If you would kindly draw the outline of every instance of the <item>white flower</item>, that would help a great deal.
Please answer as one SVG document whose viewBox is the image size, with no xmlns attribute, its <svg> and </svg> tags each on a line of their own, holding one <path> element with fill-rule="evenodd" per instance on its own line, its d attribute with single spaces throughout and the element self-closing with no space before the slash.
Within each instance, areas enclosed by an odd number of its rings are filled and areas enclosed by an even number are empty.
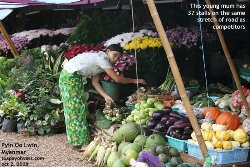
<svg viewBox="0 0 250 167">
<path fill-rule="evenodd" d="M 58 99 L 50 99 L 50 102 L 56 104 L 61 104 L 63 102 Z"/>
<path fill-rule="evenodd" d="M 47 52 L 44 52 L 45 57 L 46 55 L 46 60 L 49 60 L 49 56 Z"/>
<path fill-rule="evenodd" d="M 19 113 L 18 111 L 18 116 L 24 116 L 25 114 L 24 113 L 20 111 Z"/>
<path fill-rule="evenodd" d="M 52 55 L 51 58 L 51 62 L 54 63 L 54 59 Z"/>
<path fill-rule="evenodd" d="M 4 113 L 4 110 L 0 109 L 0 116 L 2 117 Z"/>
</svg>

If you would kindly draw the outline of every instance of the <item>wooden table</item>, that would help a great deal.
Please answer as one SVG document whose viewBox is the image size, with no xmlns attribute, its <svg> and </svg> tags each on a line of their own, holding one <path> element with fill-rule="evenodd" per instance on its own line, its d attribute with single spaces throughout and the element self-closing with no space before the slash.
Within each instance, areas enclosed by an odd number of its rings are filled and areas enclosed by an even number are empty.
<svg viewBox="0 0 250 167">
<path fill-rule="evenodd" d="M 200 164 L 204 164 L 204 161 L 202 160 L 188 155 L 187 153 L 181 152 L 180 154 L 180 158 L 185 162 L 189 163 L 189 164 L 193 165 L 197 162 L 202 163 Z M 218 167 L 250 167 L 250 164 L 249 157 L 247 162 L 245 162 L 232 164 L 218 165 Z"/>
</svg>

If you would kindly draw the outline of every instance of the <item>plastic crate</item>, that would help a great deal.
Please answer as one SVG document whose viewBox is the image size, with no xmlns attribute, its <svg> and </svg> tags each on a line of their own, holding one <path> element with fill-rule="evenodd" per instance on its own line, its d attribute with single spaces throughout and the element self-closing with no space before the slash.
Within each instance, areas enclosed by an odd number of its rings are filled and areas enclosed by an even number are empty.
<svg viewBox="0 0 250 167">
<path fill-rule="evenodd" d="M 126 104 L 126 106 L 132 110 L 136 109 L 135 108 L 135 105 L 130 105 Z"/>
<path fill-rule="evenodd" d="M 185 162 L 182 163 L 188 167 L 194 167 L 190 164 Z M 169 162 L 165 164 L 166 166 L 171 164 Z"/>
<path fill-rule="evenodd" d="M 250 148 L 234 148 L 231 150 L 221 150 L 209 149 L 208 147 L 208 154 L 211 156 L 215 156 L 216 158 L 216 163 L 219 164 L 227 164 L 234 163 L 243 162 L 247 161 L 248 157 L 249 150 Z M 203 159 L 203 158 L 202 154 L 198 145 L 188 142 L 187 141 L 188 155 L 201 159 Z"/>
<path fill-rule="evenodd" d="M 166 135 L 167 139 L 168 139 L 168 143 L 170 146 L 175 148 L 179 150 L 184 152 L 187 151 L 188 151 L 187 146 L 187 140 L 180 140 L 170 136 Z"/>
<path fill-rule="evenodd" d="M 197 93 L 195 92 L 201 87 L 199 86 L 195 87 L 186 87 L 185 90 L 188 91 L 189 91 L 193 94 Z"/>
</svg>

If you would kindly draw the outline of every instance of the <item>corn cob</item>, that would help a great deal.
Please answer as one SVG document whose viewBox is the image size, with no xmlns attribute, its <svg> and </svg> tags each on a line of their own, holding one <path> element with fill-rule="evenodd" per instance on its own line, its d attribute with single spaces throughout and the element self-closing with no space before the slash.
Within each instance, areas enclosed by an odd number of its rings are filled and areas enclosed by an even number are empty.
<svg viewBox="0 0 250 167">
<path fill-rule="evenodd" d="M 105 166 L 107 162 L 107 160 L 110 154 L 112 149 L 112 145 L 108 146 L 108 148 L 106 150 L 105 154 L 101 163 L 101 166 Z"/>
<path fill-rule="evenodd" d="M 112 152 L 117 151 L 118 151 L 118 147 L 116 142 L 113 142 L 112 151 Z"/>
<path fill-rule="evenodd" d="M 83 160 L 84 159 L 90 156 L 95 149 L 98 144 L 98 143 L 100 139 L 101 138 L 97 138 L 95 139 L 89 144 L 87 148 L 84 152 L 82 158 L 83 156 Z"/>
<path fill-rule="evenodd" d="M 95 149 L 92 153 L 88 160 L 89 161 L 90 161 L 94 159 L 97 153 L 100 146 L 99 144 L 98 144 Z"/>
<path fill-rule="evenodd" d="M 99 167 L 101 164 L 103 158 L 105 154 L 106 150 L 107 146 L 106 148 L 104 145 L 101 145 L 98 150 L 96 159 L 96 163 L 95 164 Z"/>
</svg>

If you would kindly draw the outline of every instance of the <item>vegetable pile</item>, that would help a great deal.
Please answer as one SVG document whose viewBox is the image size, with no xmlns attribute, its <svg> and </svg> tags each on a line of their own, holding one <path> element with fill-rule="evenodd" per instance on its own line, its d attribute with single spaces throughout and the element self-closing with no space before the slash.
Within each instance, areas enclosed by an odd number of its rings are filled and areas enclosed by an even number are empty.
<svg viewBox="0 0 250 167">
<path fill-rule="evenodd" d="M 147 100 L 143 100 L 135 105 L 135 109 L 131 112 L 131 114 L 125 119 L 131 122 L 134 122 L 140 125 L 146 125 L 147 121 L 152 118 L 151 117 L 154 111 L 163 109 L 164 107 L 164 105 L 159 101 L 155 98 L 148 98 Z"/>
<path fill-rule="evenodd" d="M 202 135 L 205 141 L 205 143 L 207 147 L 208 148 L 220 150 L 231 150 L 232 148 L 236 148 L 240 147 L 244 148 L 249 147 L 249 136 L 245 133 L 243 129 L 237 128 L 236 130 L 232 130 L 228 129 L 227 125 L 213 124 L 212 124 L 208 122 L 204 122 L 201 126 L 201 129 Z M 195 135 L 193 131 L 191 135 L 192 139 L 188 139 L 188 142 L 195 143 L 193 144 L 198 144 L 198 143 Z"/>
<path fill-rule="evenodd" d="M 149 129 L 153 129 L 159 132 L 163 132 L 170 136 L 174 137 L 178 139 L 184 140 L 189 139 L 191 138 L 191 134 L 193 130 L 190 122 L 189 118 L 183 116 L 172 110 L 172 108 L 170 107 L 165 106 L 162 110 L 158 110 L 153 112 L 152 115 L 152 119 L 151 119 L 147 122 L 147 126 Z"/>
<path fill-rule="evenodd" d="M 121 123 L 123 119 L 124 119 L 131 113 L 131 109 L 130 109 L 126 107 L 122 107 L 117 105 L 113 103 L 105 103 L 105 108 L 103 110 L 104 115 L 105 113 L 105 118 L 112 122 Z"/>
</svg>

